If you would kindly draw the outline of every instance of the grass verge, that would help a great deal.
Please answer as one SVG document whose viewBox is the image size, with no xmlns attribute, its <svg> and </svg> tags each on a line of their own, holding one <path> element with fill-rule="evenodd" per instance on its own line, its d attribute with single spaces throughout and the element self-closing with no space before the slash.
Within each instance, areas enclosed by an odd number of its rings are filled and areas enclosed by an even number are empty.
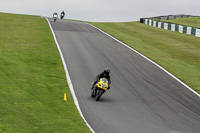
<svg viewBox="0 0 200 133">
<path fill-rule="evenodd" d="M 91 132 L 82 119 L 74 103 L 66 81 L 65 74 L 60 57 L 55 44 L 46 20 L 42 19 L 38 16 L 33 16 L 10 14 L 0 13 L 1 20 L 0 21 L 0 94 L 0 133 L 29 133 L 33 132 L 42 133 L 53 133 L 59 132 L 76 133 L 78 132 L 85 133 Z M 63 99 L 64 95 L 66 91 L 68 100 L 66 103 Z"/>
<path fill-rule="evenodd" d="M 200 94 L 200 38 L 191 35 L 183 34 L 176 32 L 169 31 L 162 29 L 151 27 L 138 22 L 114 23 L 99 23 L 87 22 L 99 28 L 120 40 L 135 49 L 151 59 L 162 66 L 167 70 L 173 74 L 192 88 Z"/>
</svg>

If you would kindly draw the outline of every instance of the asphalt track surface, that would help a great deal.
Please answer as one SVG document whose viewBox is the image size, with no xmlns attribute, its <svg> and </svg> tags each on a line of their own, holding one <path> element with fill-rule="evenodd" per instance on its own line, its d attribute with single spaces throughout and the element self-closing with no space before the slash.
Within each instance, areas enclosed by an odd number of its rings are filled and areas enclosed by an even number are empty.
<svg viewBox="0 0 200 133">
<path fill-rule="evenodd" d="M 200 98 L 165 72 L 150 62 L 131 50 L 91 26 L 81 22 L 76 22 L 64 20 L 58 20 L 54 23 L 52 19 L 49 19 L 65 59 L 75 92 L 82 112 L 85 118 L 95 132 L 100 133 L 200 133 Z M 90 95 L 90 85 L 97 75 L 106 67 L 110 68 L 111 72 L 111 89 L 104 93 L 99 102 L 96 102 Z"/>
</svg>

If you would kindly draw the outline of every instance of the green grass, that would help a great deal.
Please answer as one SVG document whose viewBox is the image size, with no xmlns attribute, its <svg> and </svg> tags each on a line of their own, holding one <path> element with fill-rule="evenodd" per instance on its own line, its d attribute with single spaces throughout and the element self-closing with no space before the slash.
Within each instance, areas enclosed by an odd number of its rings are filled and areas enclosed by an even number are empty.
<svg viewBox="0 0 200 133">
<path fill-rule="evenodd" d="M 181 18 L 169 20 L 160 20 L 160 21 L 173 23 L 176 24 L 190 26 L 197 28 L 200 28 L 200 17 L 187 17 L 185 18 Z"/>
<path fill-rule="evenodd" d="M 162 29 L 152 27 L 142 24 L 138 22 L 114 23 L 98 23 L 88 22 L 91 24 L 99 28 L 117 38 L 128 45 L 150 58 L 162 66 L 181 80 L 191 87 L 200 94 L 200 38 L 191 35 L 183 34 L 177 32 L 169 31 Z"/>
<path fill-rule="evenodd" d="M 46 20 L 42 19 L 38 16 L 31 16 L 10 14 L 0 13 L 0 36 L 0 133 L 60 133 L 64 132 L 71 133 L 78 133 L 76 132 L 86 133 L 90 132 L 89 128 L 85 124 L 75 106 L 65 78 L 65 74 L 60 57 L 55 44 Z M 63 100 L 65 91 L 67 94 L 68 101 L 66 102 Z"/>
</svg>

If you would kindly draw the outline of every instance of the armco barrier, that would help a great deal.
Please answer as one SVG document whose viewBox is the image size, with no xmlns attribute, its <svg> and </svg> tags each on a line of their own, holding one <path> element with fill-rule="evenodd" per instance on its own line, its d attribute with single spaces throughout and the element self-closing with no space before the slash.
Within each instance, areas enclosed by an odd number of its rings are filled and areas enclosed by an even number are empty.
<svg viewBox="0 0 200 133">
<path fill-rule="evenodd" d="M 151 20 L 149 19 L 143 19 L 142 22 L 143 23 L 147 25 L 159 28 L 162 28 L 167 30 L 176 31 L 178 32 L 187 34 L 197 36 L 195 37 L 200 37 L 200 29 L 198 28 L 193 27 L 189 26 L 181 25 L 170 23 L 163 22 Z"/>
<path fill-rule="evenodd" d="M 146 19 L 153 19 L 164 20 L 168 20 L 181 18 L 190 17 L 200 17 L 200 16 L 187 15 L 183 14 L 178 14 L 180 15 L 174 15 L 160 16 L 154 17 L 142 18 L 141 17 L 140 22 L 143 23 L 143 20 Z"/>
</svg>

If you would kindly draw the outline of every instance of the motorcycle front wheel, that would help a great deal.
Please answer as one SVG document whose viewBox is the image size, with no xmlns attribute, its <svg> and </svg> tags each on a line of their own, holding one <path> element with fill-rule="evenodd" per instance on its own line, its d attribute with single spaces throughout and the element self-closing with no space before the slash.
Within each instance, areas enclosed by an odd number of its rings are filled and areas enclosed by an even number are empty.
<svg viewBox="0 0 200 133">
<path fill-rule="evenodd" d="M 95 98 L 96 101 L 99 101 L 100 98 L 104 92 L 103 90 L 99 89 L 97 90 L 97 94 Z"/>
<path fill-rule="evenodd" d="M 92 89 L 91 93 L 91 97 L 95 97 L 94 91 Z"/>
</svg>

